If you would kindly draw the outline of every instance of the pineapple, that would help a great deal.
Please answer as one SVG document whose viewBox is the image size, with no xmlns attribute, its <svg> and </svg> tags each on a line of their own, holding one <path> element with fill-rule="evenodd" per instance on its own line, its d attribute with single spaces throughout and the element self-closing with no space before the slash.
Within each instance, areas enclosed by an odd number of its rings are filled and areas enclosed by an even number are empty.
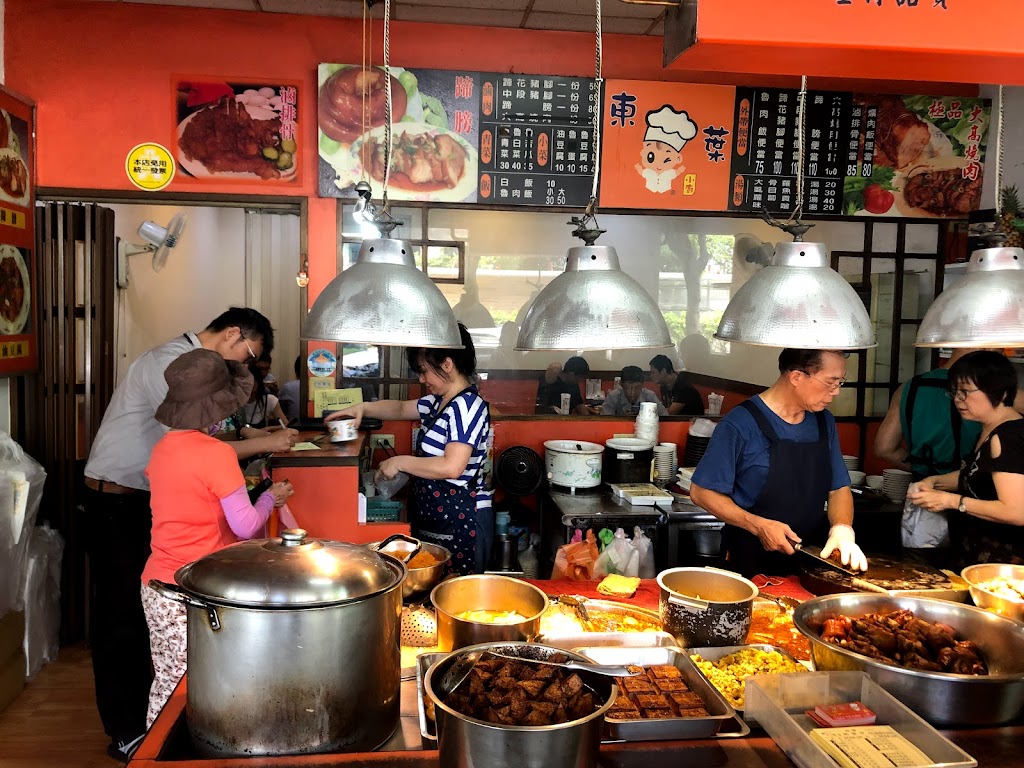
<svg viewBox="0 0 1024 768">
<path fill-rule="evenodd" d="M 1022 208 L 1019 191 L 1016 185 L 1004 186 L 1001 192 L 1001 206 L 1002 212 L 997 223 L 997 229 L 1006 236 L 1005 247 L 1024 247 L 1024 212 Z"/>
</svg>

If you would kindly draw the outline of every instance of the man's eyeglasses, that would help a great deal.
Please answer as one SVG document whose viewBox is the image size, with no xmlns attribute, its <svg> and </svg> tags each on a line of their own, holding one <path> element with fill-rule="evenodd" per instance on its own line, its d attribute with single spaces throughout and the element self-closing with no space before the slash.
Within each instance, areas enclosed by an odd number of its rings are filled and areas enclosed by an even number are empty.
<svg viewBox="0 0 1024 768">
<path fill-rule="evenodd" d="M 249 358 L 244 362 L 248 363 L 255 362 L 258 357 L 254 352 L 251 347 L 249 343 L 241 332 L 239 334 L 246 346 L 247 350 L 249 353 Z"/>
<path fill-rule="evenodd" d="M 956 388 L 958 389 L 947 390 L 946 394 L 951 400 L 961 402 L 966 400 L 970 394 L 979 391 L 979 388 L 969 389 Z"/>
<path fill-rule="evenodd" d="M 805 371 L 803 371 L 808 377 L 817 381 L 825 386 L 829 391 L 834 392 L 839 390 L 848 381 L 844 378 L 834 381 L 827 381 L 819 378 Z"/>
</svg>

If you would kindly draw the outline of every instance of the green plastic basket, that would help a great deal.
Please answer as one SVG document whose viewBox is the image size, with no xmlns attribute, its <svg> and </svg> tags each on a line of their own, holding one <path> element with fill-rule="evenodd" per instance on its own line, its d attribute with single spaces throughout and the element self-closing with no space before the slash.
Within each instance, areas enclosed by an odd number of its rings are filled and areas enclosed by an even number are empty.
<svg viewBox="0 0 1024 768">
<path fill-rule="evenodd" d="M 394 522 L 400 520 L 402 503 L 399 501 L 383 500 L 372 498 L 367 499 L 366 518 L 367 522 Z"/>
</svg>

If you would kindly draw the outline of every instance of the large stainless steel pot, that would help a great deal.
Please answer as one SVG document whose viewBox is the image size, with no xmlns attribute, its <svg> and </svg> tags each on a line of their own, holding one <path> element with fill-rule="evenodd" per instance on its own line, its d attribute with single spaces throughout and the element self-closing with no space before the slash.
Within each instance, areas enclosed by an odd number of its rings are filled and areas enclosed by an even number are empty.
<svg viewBox="0 0 1024 768">
<path fill-rule="evenodd" d="M 794 611 L 794 624 L 810 640 L 812 657 L 817 670 L 862 670 L 872 679 L 926 720 L 937 725 L 995 725 L 1007 722 L 1024 714 L 1024 625 L 978 608 L 943 600 L 861 593 L 850 593 L 815 598 L 799 605 Z M 899 609 L 911 610 L 919 619 L 945 624 L 953 628 L 958 639 L 975 641 L 990 672 L 987 677 L 913 670 L 882 663 L 823 640 L 815 629 L 824 619 L 837 616 L 860 617 L 869 613 L 890 612 Z"/>
<path fill-rule="evenodd" d="M 445 548 L 428 542 L 416 540 L 406 536 L 398 535 L 381 542 L 374 542 L 366 545 L 370 550 L 384 552 L 406 563 L 407 575 L 402 587 L 402 599 L 408 603 L 421 602 L 441 580 L 451 558 L 451 553 Z M 435 564 L 423 567 L 409 567 L 407 560 L 409 555 L 414 551 L 417 545 L 435 559 Z"/>
<path fill-rule="evenodd" d="M 447 651 L 485 642 L 510 641 L 531 641 L 538 635 L 541 617 L 548 605 L 547 596 L 538 588 L 524 581 L 504 576 L 486 574 L 458 577 L 444 581 L 433 589 L 430 598 L 437 612 L 438 646 L 440 650 Z M 471 610 L 514 612 L 523 617 L 521 621 L 503 624 L 469 621 L 459 617 L 461 613 Z"/>
<path fill-rule="evenodd" d="M 751 624 L 753 602 L 759 590 L 752 582 L 733 572 L 710 567 L 680 567 L 661 572 L 656 579 L 660 588 L 659 613 L 665 630 L 675 636 L 683 647 L 733 646 L 744 643 Z"/>
<path fill-rule="evenodd" d="M 438 660 L 428 669 L 424 679 L 424 693 L 433 703 L 438 732 L 439 765 L 444 768 L 594 768 L 597 764 L 605 714 L 614 701 L 618 689 L 611 678 L 587 672 L 578 672 L 585 683 L 604 702 L 595 712 L 585 718 L 547 726 L 504 726 L 468 717 L 447 707 L 439 697 L 438 683 L 454 661 L 464 653 L 489 649 L 520 657 L 546 659 L 557 653 L 586 663 L 590 660 L 576 653 L 534 643 L 485 643 L 456 651 Z"/>
<path fill-rule="evenodd" d="M 988 589 L 984 589 L 980 585 L 997 578 L 1018 581 L 1024 580 L 1024 566 L 1012 564 L 986 563 L 968 566 L 961 571 L 961 576 L 968 584 L 971 598 L 978 607 L 1018 621 L 1024 621 L 1024 602 L 1001 596 Z"/>
<path fill-rule="evenodd" d="M 176 586 L 153 581 L 149 585 L 166 597 L 186 603 L 188 625 L 187 720 L 196 748 L 206 756 L 248 756 L 372 750 L 387 741 L 399 723 L 401 586 L 406 573 L 404 565 L 395 558 L 356 545 L 306 538 L 305 530 L 285 530 L 279 538 L 243 542 L 214 553 L 175 572 Z"/>
</svg>

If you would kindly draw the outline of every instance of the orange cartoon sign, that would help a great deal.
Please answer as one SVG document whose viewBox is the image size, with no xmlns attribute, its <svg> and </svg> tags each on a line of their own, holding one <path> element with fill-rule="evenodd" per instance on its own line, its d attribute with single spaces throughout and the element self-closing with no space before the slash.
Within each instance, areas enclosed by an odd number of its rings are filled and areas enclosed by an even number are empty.
<svg viewBox="0 0 1024 768">
<path fill-rule="evenodd" d="M 727 210 L 730 185 L 735 93 L 734 87 L 678 83 L 609 80 L 606 84 L 602 134 L 601 205 L 607 207 L 694 210 Z"/>
</svg>

